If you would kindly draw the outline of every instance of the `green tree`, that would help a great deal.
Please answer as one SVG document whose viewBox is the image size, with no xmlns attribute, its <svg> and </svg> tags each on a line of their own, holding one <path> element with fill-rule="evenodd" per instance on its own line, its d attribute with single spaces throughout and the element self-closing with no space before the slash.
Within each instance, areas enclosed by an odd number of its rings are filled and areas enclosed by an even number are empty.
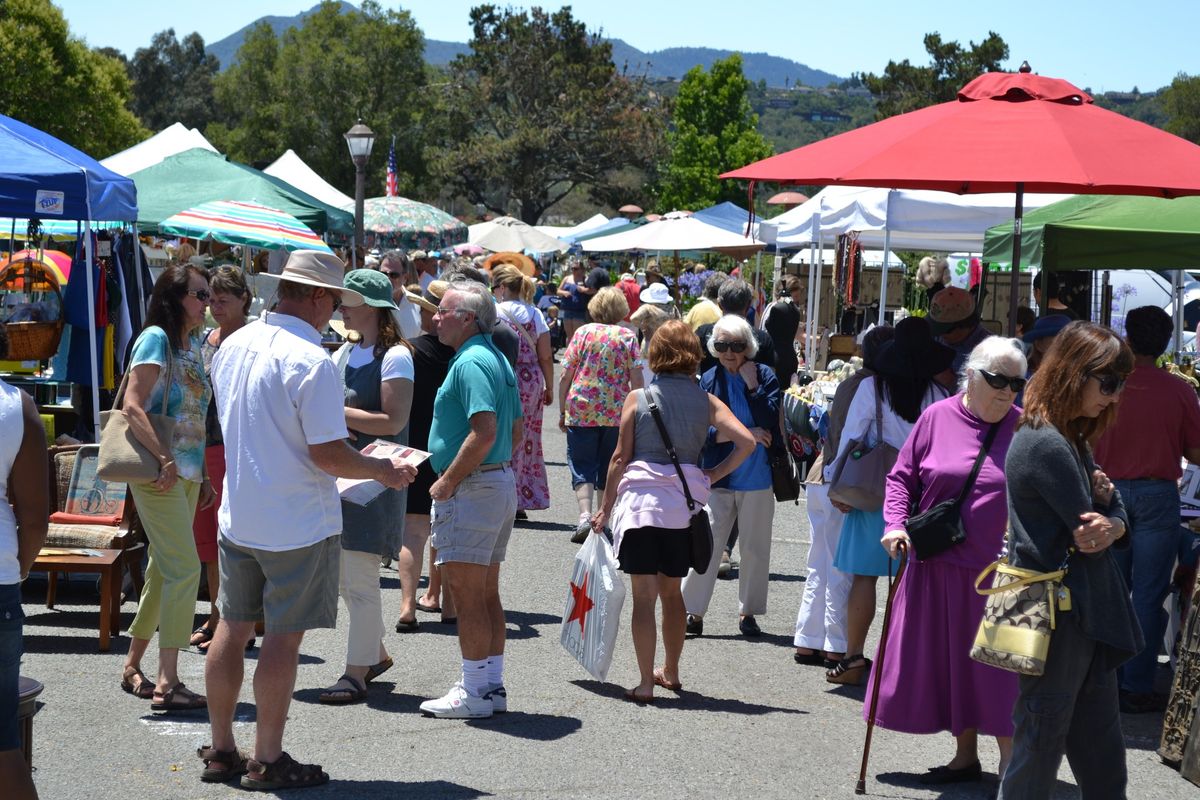
<svg viewBox="0 0 1200 800">
<path fill-rule="evenodd" d="M 1009 57 L 1009 48 L 999 35 L 992 32 L 980 43 L 969 42 L 969 48 L 964 48 L 956 42 L 943 42 L 940 35 L 935 32 L 924 36 L 924 46 L 932 62 L 927 66 L 915 66 L 906 59 L 900 62 L 889 61 L 882 74 L 864 73 L 853 76 L 864 84 L 877 99 L 876 118 L 881 119 L 954 99 L 961 87 L 984 72 L 1000 70 L 1000 64 Z"/>
<path fill-rule="evenodd" d="M 265 22 L 249 32 L 234 64 L 216 78 L 214 90 L 220 119 L 205 130 L 212 142 L 232 158 L 249 163 L 270 162 L 290 147 L 329 182 L 349 192 L 353 188 L 355 171 L 342 136 L 360 117 L 378 136 L 369 167 L 367 196 L 383 195 L 387 148 L 394 135 L 401 192 L 410 191 L 424 176 L 425 102 L 424 38 L 408 11 L 383 10 L 375 0 L 366 0 L 357 11 L 342 13 L 341 4 L 327 0 L 297 28 L 291 28 L 278 38 Z"/>
<path fill-rule="evenodd" d="M 1162 104 L 1167 115 L 1166 130 L 1200 145 L 1200 76 L 1190 76 L 1181 73 L 1172 82 L 1170 86 L 1162 92 Z"/>
<path fill-rule="evenodd" d="M 103 157 L 133 145 L 148 135 L 128 106 L 131 94 L 129 79 L 121 62 L 89 47 L 71 34 L 61 11 L 47 0 L 3 0 L 0 4 L 0 113 L 19 119 L 56 137 L 95 157 Z"/>
<path fill-rule="evenodd" d="M 532 224 L 577 187 L 586 188 L 595 200 L 611 201 L 638 188 L 629 170 L 642 174 L 653 167 L 661 153 L 662 122 L 642 79 L 619 72 L 612 63 L 611 45 L 573 18 L 569 6 L 550 14 L 536 7 L 527 12 L 482 5 L 471 10 L 473 33 L 470 53 L 458 56 L 448 67 L 448 81 L 440 98 L 442 140 L 431 153 L 438 178 L 473 202 L 507 215 L 515 203 L 517 216 Z"/>
<path fill-rule="evenodd" d="M 734 53 L 726 59 L 715 61 L 708 73 L 698 66 L 691 69 L 681 83 L 674 104 L 671 129 L 667 137 L 671 155 L 662 175 L 659 194 L 659 207 L 663 209 L 701 209 L 726 200 L 745 205 L 745 192 L 734 181 L 720 181 L 717 175 L 772 155 L 773 149 L 757 130 L 758 115 L 753 112 L 748 95 L 751 85 L 743 75 L 741 55 Z"/>
<path fill-rule="evenodd" d="M 206 54 L 204 40 L 198 33 L 189 34 L 181 41 L 176 38 L 174 28 L 155 34 L 149 47 L 139 48 L 128 66 L 133 83 L 133 109 L 143 123 L 154 130 L 160 130 L 178 121 L 188 127 L 202 127 L 210 121 L 214 113 L 213 80 L 220 68 L 217 57 Z"/>
</svg>

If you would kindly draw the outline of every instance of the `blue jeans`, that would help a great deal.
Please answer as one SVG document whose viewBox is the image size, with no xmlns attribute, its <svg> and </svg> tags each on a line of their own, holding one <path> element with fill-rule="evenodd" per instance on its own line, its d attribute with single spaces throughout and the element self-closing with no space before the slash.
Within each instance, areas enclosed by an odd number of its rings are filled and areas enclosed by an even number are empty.
<svg viewBox="0 0 1200 800">
<path fill-rule="evenodd" d="M 570 426 L 567 430 L 567 460 L 572 482 L 572 489 L 584 484 L 593 484 L 597 490 L 605 488 L 607 472 L 617 444 L 619 427 L 615 426 L 590 427 Z"/>
<path fill-rule="evenodd" d="M 1135 693 L 1150 693 L 1153 689 L 1158 654 L 1161 649 L 1168 616 L 1163 607 L 1179 550 L 1180 500 L 1176 482 L 1164 480 L 1143 479 L 1113 481 L 1120 493 L 1130 522 L 1130 540 L 1128 548 L 1114 548 L 1113 553 L 1131 591 L 1133 607 L 1146 643 L 1141 652 L 1122 666 L 1119 672 L 1121 689 Z"/>
<path fill-rule="evenodd" d="M 22 653 L 22 629 L 24 616 L 21 605 L 20 584 L 2 584 L 0 588 L 0 752 L 19 749 L 21 743 L 17 718 L 19 683 L 19 670 Z"/>
</svg>

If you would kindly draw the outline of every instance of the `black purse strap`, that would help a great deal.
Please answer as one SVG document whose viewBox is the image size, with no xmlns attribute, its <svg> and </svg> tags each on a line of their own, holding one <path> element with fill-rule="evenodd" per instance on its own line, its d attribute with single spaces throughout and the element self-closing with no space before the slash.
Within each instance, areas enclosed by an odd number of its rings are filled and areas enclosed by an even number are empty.
<svg viewBox="0 0 1200 800">
<path fill-rule="evenodd" d="M 1000 423 L 993 423 L 986 436 L 969 475 L 956 501 L 956 505 L 961 506 L 975 483 L 985 458 L 998 433 Z"/>
<path fill-rule="evenodd" d="M 690 493 L 689 486 L 671 439 L 661 415 L 660 408 L 651 394 L 651 389 L 657 387 L 647 387 L 643 390 L 646 395 L 648 408 L 659 430 L 661 437 L 681 482 L 689 511 L 694 513 L 696 504 Z"/>
</svg>

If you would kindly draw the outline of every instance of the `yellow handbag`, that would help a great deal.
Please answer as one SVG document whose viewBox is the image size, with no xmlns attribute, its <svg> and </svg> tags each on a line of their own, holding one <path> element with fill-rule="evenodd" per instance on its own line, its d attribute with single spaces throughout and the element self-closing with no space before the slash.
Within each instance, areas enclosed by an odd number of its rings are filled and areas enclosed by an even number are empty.
<svg viewBox="0 0 1200 800">
<path fill-rule="evenodd" d="M 1056 571 L 1045 573 L 1013 567 L 1003 558 L 995 561 L 981 572 L 975 582 L 976 592 L 987 597 L 985 610 L 969 656 L 975 661 L 1022 674 L 1036 676 L 1043 674 L 1051 636 L 1056 624 L 1056 610 L 1070 611 L 1070 591 L 1060 583 L 1066 574 L 1066 562 Z M 995 573 L 991 588 L 980 588 L 988 575 Z"/>
</svg>

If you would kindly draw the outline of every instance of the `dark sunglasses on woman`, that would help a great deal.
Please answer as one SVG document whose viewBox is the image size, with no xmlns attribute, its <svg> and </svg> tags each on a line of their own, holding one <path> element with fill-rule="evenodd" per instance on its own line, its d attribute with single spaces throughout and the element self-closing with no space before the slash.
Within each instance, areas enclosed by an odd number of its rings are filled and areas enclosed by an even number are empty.
<svg viewBox="0 0 1200 800">
<path fill-rule="evenodd" d="M 1102 374 L 1090 373 L 1089 377 L 1096 379 L 1099 385 L 1099 389 L 1102 395 L 1107 396 L 1111 396 L 1121 391 L 1125 384 L 1125 379 L 1113 373 L 1104 373 Z"/>
<path fill-rule="evenodd" d="M 729 351 L 736 353 L 743 353 L 747 348 L 746 342 L 714 341 L 714 348 L 717 352 L 722 353 Z"/>
<path fill-rule="evenodd" d="M 1015 393 L 1021 393 L 1027 382 L 1026 378 L 1015 377 L 1010 377 L 980 369 L 979 372 L 983 377 L 986 383 L 991 387 L 998 390 L 1008 387 Z"/>
<path fill-rule="evenodd" d="M 188 290 L 187 294 L 192 296 L 203 303 L 207 303 L 210 301 L 212 294 L 207 290 Z"/>
</svg>

